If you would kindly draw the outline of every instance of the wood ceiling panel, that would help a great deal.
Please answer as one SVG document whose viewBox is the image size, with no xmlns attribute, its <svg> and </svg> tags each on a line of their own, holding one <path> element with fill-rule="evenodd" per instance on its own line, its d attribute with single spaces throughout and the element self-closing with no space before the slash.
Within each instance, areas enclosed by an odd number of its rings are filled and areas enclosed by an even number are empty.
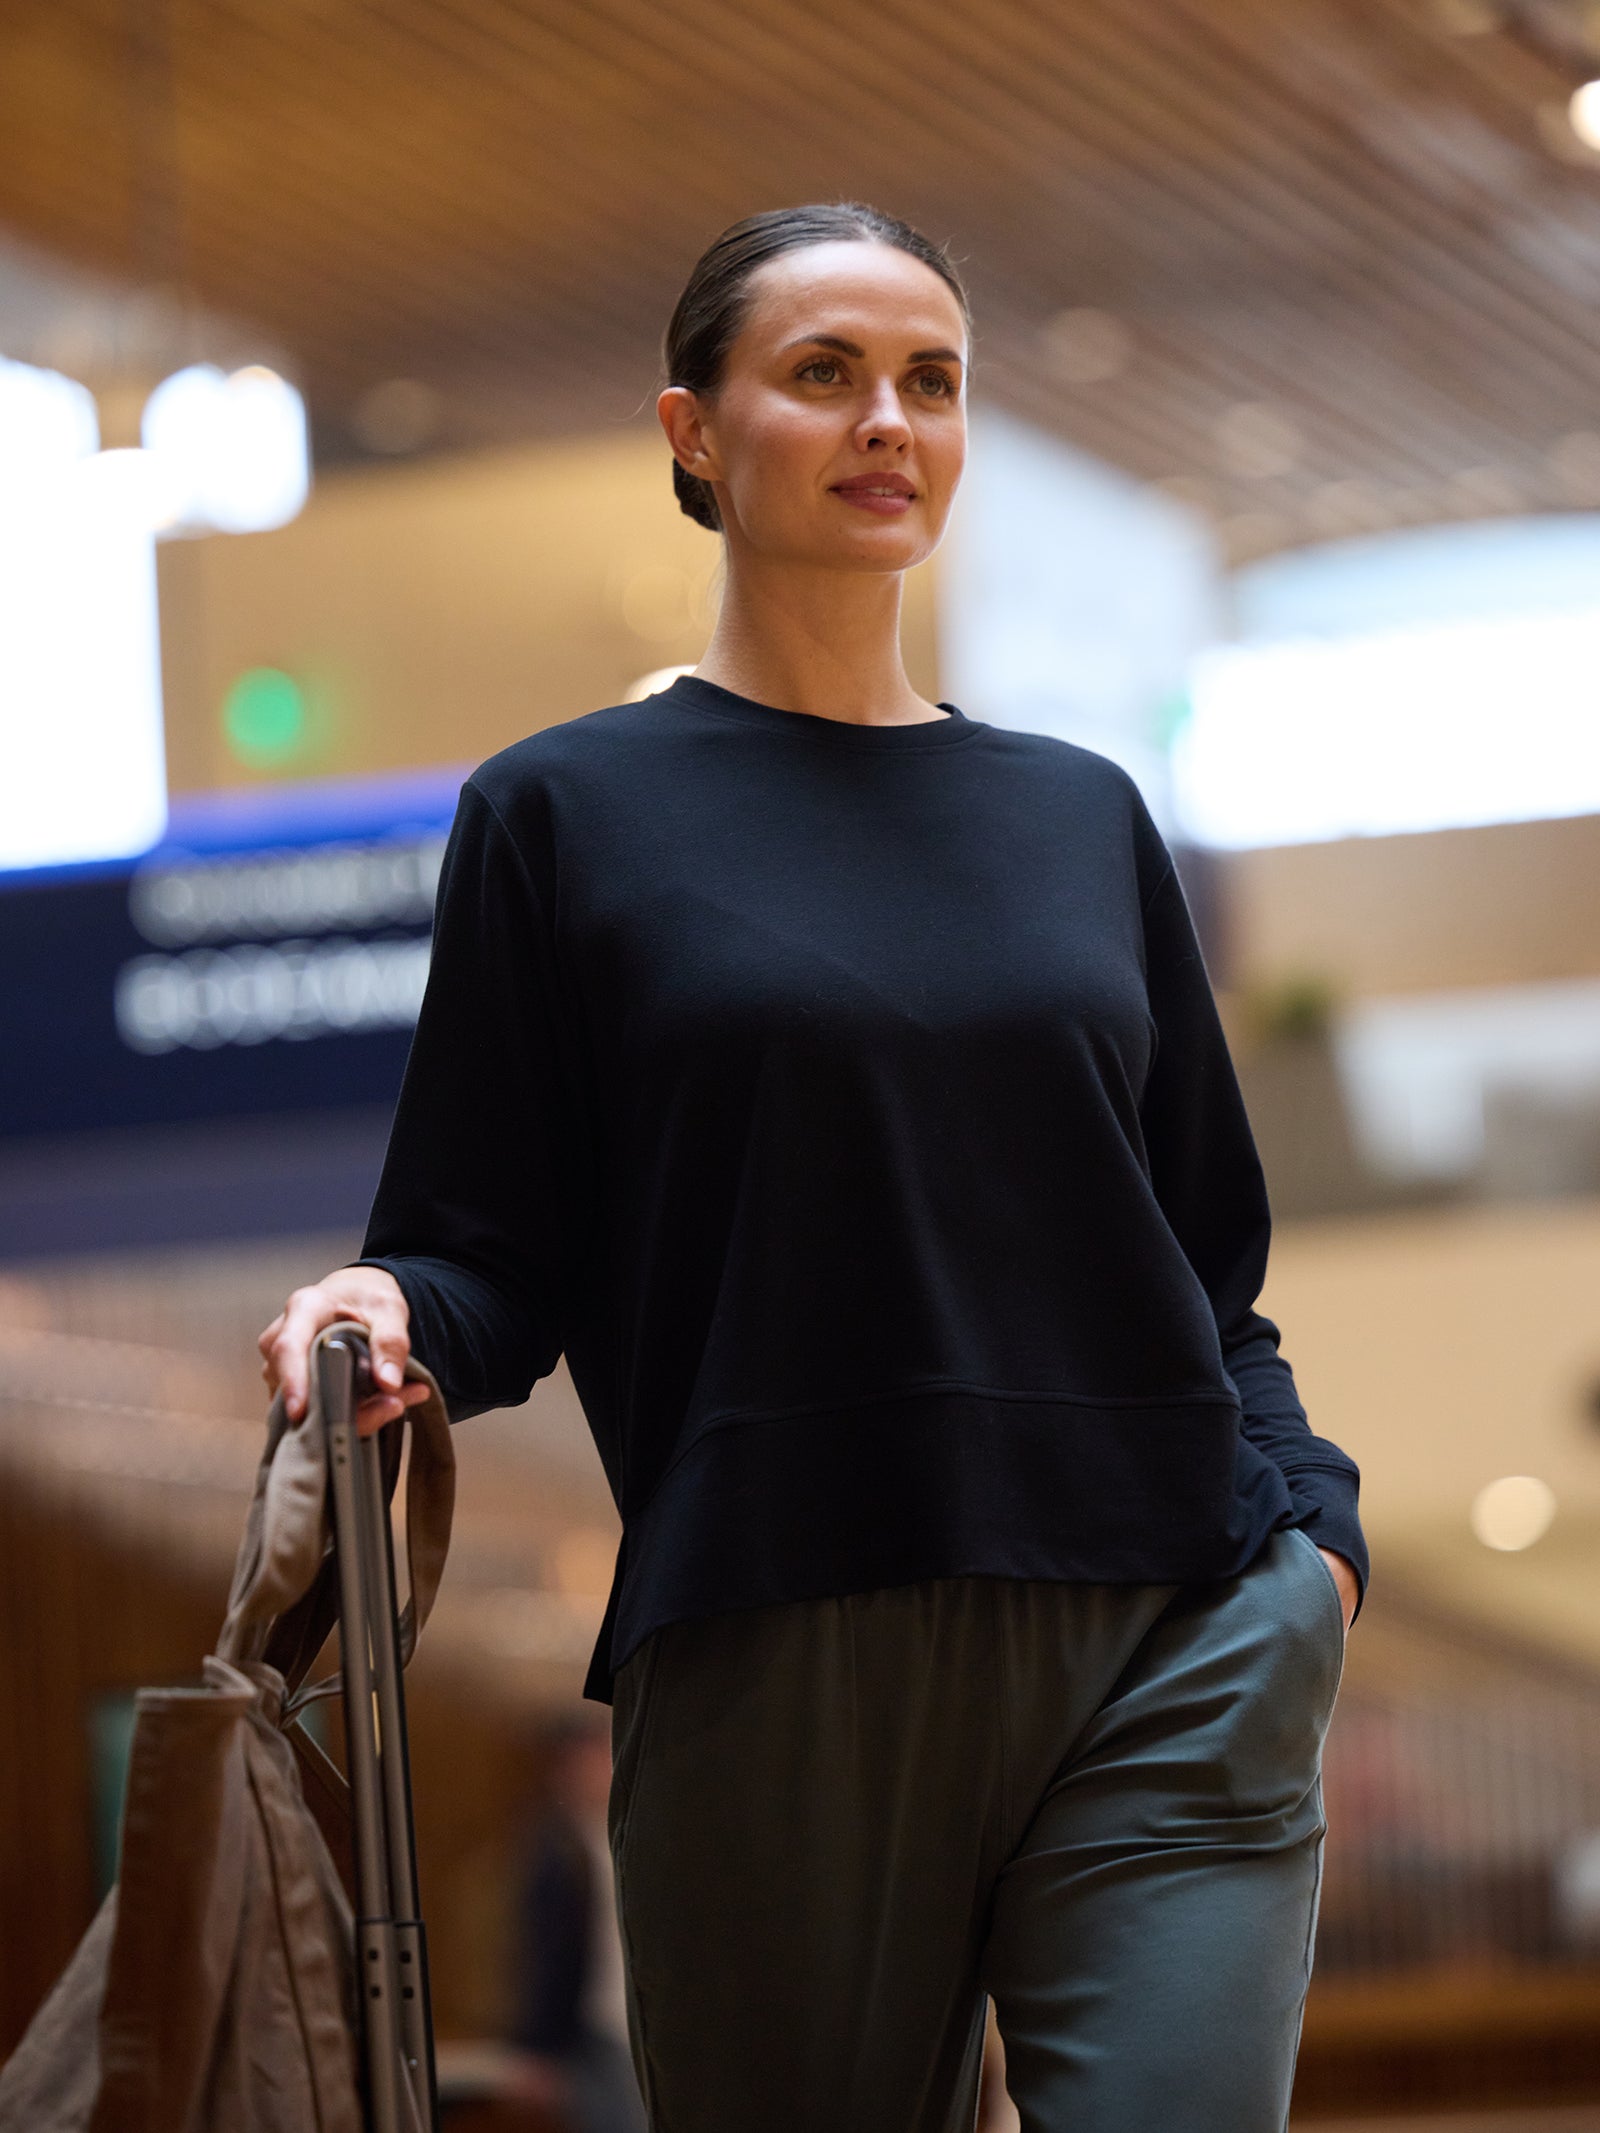
<svg viewBox="0 0 1600 2133">
<path fill-rule="evenodd" d="M 1330 531 L 1330 498 L 1356 524 L 1479 514 L 1498 488 L 1505 508 L 1585 504 L 1582 434 L 1600 430 L 1600 158 L 1561 144 L 1553 115 L 1600 52 L 1589 54 L 1577 0 L 1504 0 L 1497 30 L 1449 35 L 1437 0 L 984 0 L 591 0 L 13 0 L 0 19 L 0 225 L 83 264 L 149 283 L 186 275 L 200 302 L 258 325 L 299 366 L 325 457 L 356 450 L 360 396 L 386 378 L 419 377 L 440 395 L 442 445 L 648 418 L 661 330 L 685 267 L 717 228 L 754 208 L 806 197 L 872 197 L 952 243 L 972 285 L 979 318 L 977 379 L 991 396 L 1215 512 L 1237 554 Z M 1127 360 L 1089 383 L 1064 370 L 1055 320 L 1087 306 L 1122 328 Z M 1249 473 L 1219 431 L 1242 402 L 1275 411 L 1302 440 L 1285 464 Z"/>
</svg>

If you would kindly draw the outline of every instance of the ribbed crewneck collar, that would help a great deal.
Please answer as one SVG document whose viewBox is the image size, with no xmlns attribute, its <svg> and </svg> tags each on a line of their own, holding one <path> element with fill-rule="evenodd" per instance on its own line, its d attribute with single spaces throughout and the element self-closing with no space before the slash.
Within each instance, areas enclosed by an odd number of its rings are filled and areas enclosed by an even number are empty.
<svg viewBox="0 0 1600 2133">
<path fill-rule="evenodd" d="M 948 714 L 944 719 L 889 725 L 865 724 L 774 706 L 744 696 L 695 675 L 680 675 L 654 701 L 738 721 L 803 740 L 873 752 L 913 750 L 956 745 L 972 740 L 984 730 L 983 723 L 969 719 L 957 706 L 940 700 L 940 708 Z"/>
</svg>

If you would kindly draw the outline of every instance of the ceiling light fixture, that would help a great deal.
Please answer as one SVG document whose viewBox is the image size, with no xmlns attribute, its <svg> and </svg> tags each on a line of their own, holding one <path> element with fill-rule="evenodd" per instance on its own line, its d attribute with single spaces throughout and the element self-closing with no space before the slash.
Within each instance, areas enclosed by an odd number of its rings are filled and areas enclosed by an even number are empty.
<svg viewBox="0 0 1600 2133">
<path fill-rule="evenodd" d="M 1573 131 L 1584 146 L 1592 150 L 1600 151 L 1600 79 L 1591 79 L 1574 90 L 1568 104 L 1568 119 Z"/>
<path fill-rule="evenodd" d="M 1298 463 L 1304 446 L 1300 426 L 1285 412 L 1266 402 L 1241 402 L 1227 409 L 1216 420 L 1213 431 L 1224 469 L 1245 479 L 1268 479 L 1287 473 Z"/>
<path fill-rule="evenodd" d="M 187 533 L 264 531 L 283 525 L 303 508 L 310 484 L 305 410 L 298 391 L 269 367 L 251 364 L 230 374 L 205 363 L 186 366 L 156 387 L 145 407 L 140 431 L 144 448 L 160 463 L 177 496 L 174 529 Z"/>
<path fill-rule="evenodd" d="M 1130 363 L 1133 350 L 1132 335 L 1121 321 L 1103 310 L 1080 306 L 1060 310 L 1046 322 L 1040 332 L 1052 369 L 1059 378 L 1076 386 L 1102 382 L 1120 374 Z"/>
</svg>

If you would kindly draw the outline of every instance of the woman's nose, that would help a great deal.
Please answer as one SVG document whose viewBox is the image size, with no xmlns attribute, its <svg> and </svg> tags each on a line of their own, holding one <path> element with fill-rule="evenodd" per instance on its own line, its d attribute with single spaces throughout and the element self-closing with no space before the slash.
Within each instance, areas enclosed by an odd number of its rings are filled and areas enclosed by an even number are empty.
<svg viewBox="0 0 1600 2133">
<path fill-rule="evenodd" d="M 897 444 L 910 439 L 910 429 L 894 380 L 885 379 L 873 389 L 871 397 L 858 425 L 857 444 L 877 441 Z"/>
</svg>

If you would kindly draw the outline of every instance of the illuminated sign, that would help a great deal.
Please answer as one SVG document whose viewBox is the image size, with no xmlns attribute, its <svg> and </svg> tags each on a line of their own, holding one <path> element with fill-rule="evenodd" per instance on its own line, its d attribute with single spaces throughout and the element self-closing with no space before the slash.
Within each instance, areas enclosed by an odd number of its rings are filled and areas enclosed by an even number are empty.
<svg viewBox="0 0 1600 2133">
<path fill-rule="evenodd" d="M 0 1064 L 0 1137 L 388 1102 L 396 1092 L 426 979 L 432 911 L 443 847 L 463 773 L 457 770 L 383 781 L 357 781 L 175 803 L 169 840 L 139 863 L 0 876 L 0 992 L 10 1004 Z"/>
</svg>

